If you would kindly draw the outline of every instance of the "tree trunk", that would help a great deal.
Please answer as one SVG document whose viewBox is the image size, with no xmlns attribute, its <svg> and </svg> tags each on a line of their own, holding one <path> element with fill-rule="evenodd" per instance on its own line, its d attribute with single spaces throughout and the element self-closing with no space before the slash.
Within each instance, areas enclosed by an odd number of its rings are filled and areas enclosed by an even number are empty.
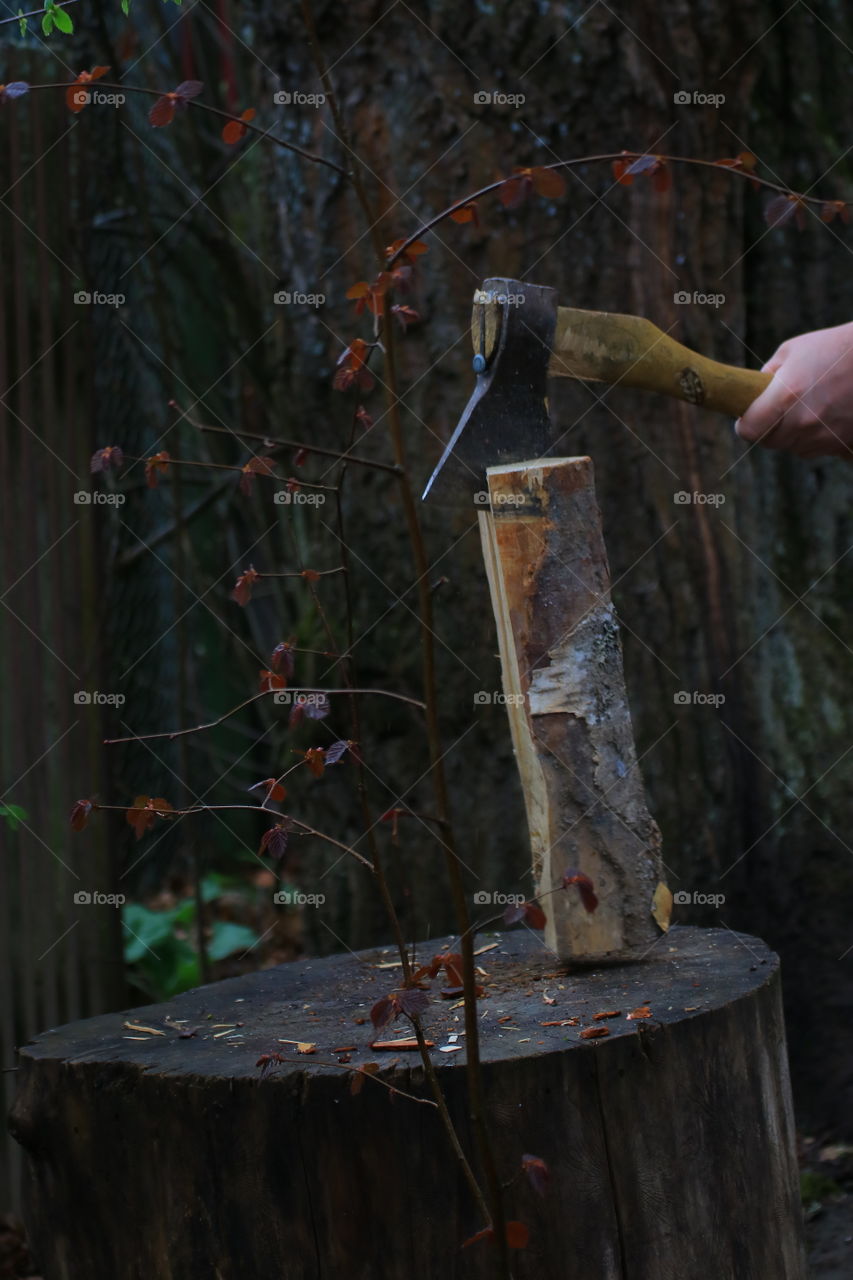
<svg viewBox="0 0 853 1280">
<path fill-rule="evenodd" d="M 389 1093 L 379 1080 L 360 1078 L 361 1091 L 351 1090 L 357 1066 L 391 1055 L 373 1047 L 368 1008 L 396 982 L 389 952 L 374 952 L 291 965 L 198 989 L 164 1004 L 88 1020 L 46 1033 L 24 1051 L 13 1130 L 27 1152 L 26 1217 L 45 1280 L 216 1277 L 220 1280 L 400 1280 L 403 1276 L 488 1280 L 495 1272 L 488 1243 L 459 1246 L 482 1227 L 433 1107 Z M 487 974 L 481 1017 L 486 1096 L 492 1124 L 500 1127 L 499 1168 L 510 1213 L 530 1231 L 530 1244 L 512 1256 L 515 1280 L 546 1276 L 606 1280 L 804 1279 L 799 1199 L 777 958 L 759 941 L 726 930 L 677 929 L 642 962 L 595 969 L 561 966 L 528 931 L 504 935 L 478 959 Z M 424 1018 L 450 1111 L 469 1145 L 461 1015 L 452 1002 L 437 1000 Z M 423 1098 L 430 1095 L 412 1055 L 398 1052 L 380 1080 Z M 520 1173 L 524 1154 L 548 1165 L 543 1199 Z M 260 1079 L 256 1059 L 277 1050 L 289 1060 Z"/>
</svg>

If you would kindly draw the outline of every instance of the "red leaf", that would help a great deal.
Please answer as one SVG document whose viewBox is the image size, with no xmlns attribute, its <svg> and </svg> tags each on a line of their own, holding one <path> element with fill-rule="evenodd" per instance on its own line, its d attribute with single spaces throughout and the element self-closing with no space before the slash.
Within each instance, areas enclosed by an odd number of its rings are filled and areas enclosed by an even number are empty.
<svg viewBox="0 0 853 1280">
<path fill-rule="evenodd" d="M 529 1241 L 529 1230 L 526 1225 L 518 1221 L 509 1221 L 506 1225 L 506 1237 L 507 1245 L 512 1249 L 522 1249 L 526 1247 Z"/>
<path fill-rule="evenodd" d="M 793 218 L 796 212 L 797 200 L 795 196 L 787 195 L 777 195 L 766 204 L 764 210 L 765 221 L 771 228 L 783 226 Z"/>
<path fill-rule="evenodd" d="M 173 811 L 171 803 L 162 798 L 151 798 L 143 795 L 136 798 L 133 805 L 126 813 L 126 820 L 134 829 L 138 841 L 153 824 L 157 816 L 164 816 L 168 813 Z"/>
<path fill-rule="evenodd" d="M 546 923 L 546 917 L 544 912 L 538 904 L 530 902 L 524 904 L 524 914 L 526 921 L 530 927 L 539 930 L 545 929 Z"/>
<path fill-rule="evenodd" d="M 283 785 L 274 778 L 269 778 L 252 785 L 248 788 L 251 791 L 261 788 L 266 790 L 265 802 L 271 800 L 275 802 L 280 802 L 284 800 L 286 796 L 286 791 Z"/>
<path fill-rule="evenodd" d="M 500 189 L 500 200 L 505 208 L 512 209 L 521 205 L 524 201 L 532 188 L 532 181 L 529 175 L 530 171 L 520 170 L 515 176 L 504 182 Z"/>
<path fill-rule="evenodd" d="M 271 856 L 278 859 L 283 858 L 287 850 L 289 837 L 288 829 L 281 823 L 265 831 L 261 839 L 259 850 L 260 855 L 267 853 Z"/>
<path fill-rule="evenodd" d="M 564 874 L 561 884 L 562 888 L 566 889 L 573 885 L 577 887 L 583 905 L 587 912 L 591 913 L 595 911 L 599 903 L 592 880 L 586 875 L 570 867 Z"/>
<path fill-rule="evenodd" d="M 428 246 L 419 240 L 415 240 L 406 249 L 398 261 L 410 265 L 414 265 L 417 258 L 428 252 Z M 385 254 L 388 258 L 393 257 L 405 242 L 402 238 L 395 241 L 390 245 L 385 247 Z"/>
<path fill-rule="evenodd" d="M 391 307 L 391 311 L 404 333 L 409 325 L 418 323 L 421 319 L 420 315 L 415 310 L 408 306 L 400 305 L 395 305 Z"/>
<path fill-rule="evenodd" d="M 340 740 L 333 743 L 325 749 L 325 764 L 328 766 L 338 763 L 343 757 L 349 748 L 350 745 L 349 741 Z"/>
<path fill-rule="evenodd" d="M 303 466 L 310 456 L 309 451 L 304 448 L 299 448 L 293 456 L 293 465 L 297 467 Z"/>
<path fill-rule="evenodd" d="M 284 676 L 268 670 L 262 670 L 260 673 L 260 692 L 267 692 L 279 690 L 286 688 L 286 681 Z"/>
<path fill-rule="evenodd" d="M 379 1071 L 379 1064 L 375 1063 L 365 1063 L 360 1066 L 357 1072 L 354 1072 L 352 1078 L 350 1086 L 350 1092 L 352 1096 L 356 1096 L 360 1093 L 364 1083 L 365 1078 L 377 1075 Z"/>
<path fill-rule="evenodd" d="M 152 107 L 148 116 L 150 124 L 155 127 L 163 127 L 171 123 L 174 118 L 176 106 L 176 98 L 174 93 L 170 93 L 159 98 Z"/>
<path fill-rule="evenodd" d="M 252 590 L 254 583 L 260 580 L 261 575 L 251 567 L 239 576 L 235 585 L 231 593 L 232 598 L 240 605 L 244 606 L 248 603 L 252 596 Z"/>
<path fill-rule="evenodd" d="M 314 582 L 318 581 L 321 575 L 318 571 L 310 569 L 306 569 L 302 571 L 301 576 L 306 580 L 310 582 Z"/>
<path fill-rule="evenodd" d="M 634 181 L 632 173 L 629 171 L 631 163 L 630 159 L 617 159 L 612 162 L 612 171 L 616 182 L 622 185 L 631 185 Z"/>
<path fill-rule="evenodd" d="M 441 965 L 445 971 L 449 985 L 453 987 L 462 987 L 464 983 L 463 974 L 463 960 L 461 955 L 457 953 L 444 953 L 434 958 L 441 961 Z"/>
<path fill-rule="evenodd" d="M 470 222 L 479 228 L 480 225 L 479 212 L 476 204 L 472 202 L 462 206 L 449 215 L 453 221 L 462 224 Z"/>
<path fill-rule="evenodd" d="M 508 1246 L 513 1249 L 520 1249 L 527 1246 L 529 1239 L 529 1230 L 523 1223 L 516 1221 L 511 1221 L 506 1223 L 506 1238 Z M 466 1248 L 475 1243 L 493 1238 L 494 1234 L 493 1228 L 489 1226 L 464 1241 L 461 1248 Z"/>
<path fill-rule="evenodd" d="M 521 1164 L 534 1190 L 540 1197 L 545 1198 L 550 1178 L 550 1169 L 543 1159 L 526 1153 L 522 1158 Z"/>
<path fill-rule="evenodd" d="M 73 807 L 70 816 L 70 823 L 74 831 L 80 832 L 86 827 L 89 816 L 93 808 L 93 803 L 89 800 L 78 800 Z"/>
<path fill-rule="evenodd" d="M 204 90 L 204 83 L 196 80 L 188 80 L 181 83 L 174 92 L 177 97 L 185 101 L 187 101 L 197 96 Z"/>
<path fill-rule="evenodd" d="M 325 768 L 325 754 L 323 748 L 313 747 L 306 750 L 304 754 L 305 761 L 313 775 L 318 778 L 323 775 Z"/>
<path fill-rule="evenodd" d="M 66 104 L 72 112 L 79 113 L 90 100 L 90 95 L 85 87 L 81 89 L 80 86 L 85 86 L 99 79 L 111 69 L 107 66 L 96 66 L 90 71 L 81 71 L 65 92 Z M 12 86 L 7 86 L 7 91 Z"/>
<path fill-rule="evenodd" d="M 380 1031 L 399 1016 L 400 1012 L 396 992 L 382 997 L 375 1003 L 370 1012 L 371 1021 L 376 1031 Z"/>
<path fill-rule="evenodd" d="M 660 161 L 657 168 L 652 172 L 652 180 L 655 191 L 663 193 L 670 189 L 672 182 L 671 171 L 669 167 L 664 161 Z"/>
<path fill-rule="evenodd" d="M 370 390 L 374 384 L 374 380 L 366 366 L 366 361 L 369 350 L 368 345 L 363 339 L 355 339 L 344 351 L 337 361 L 337 368 L 333 382 L 333 387 L 338 390 L 346 390 L 357 386 L 364 390 Z"/>
<path fill-rule="evenodd" d="M 566 190 L 566 184 L 563 175 L 554 169 L 545 167 L 537 167 L 530 170 L 534 189 L 540 196 L 553 199 L 562 197 Z"/>
<path fill-rule="evenodd" d="M 651 155 L 643 155 L 629 162 L 626 173 L 632 175 L 637 175 L 657 169 L 661 162 L 657 156 Z"/>
<path fill-rule="evenodd" d="M 368 431 L 374 424 L 374 420 L 363 405 L 359 405 L 355 413 L 355 420 L 361 427 L 364 432 Z"/>
<path fill-rule="evenodd" d="M 102 473 L 112 469 L 117 470 L 123 465 L 124 457 L 122 449 L 117 446 L 107 446 L 95 452 L 92 456 L 90 463 L 90 470 L 92 474 Z"/>
<path fill-rule="evenodd" d="M 281 671 L 287 679 L 292 679 L 295 668 L 294 646 L 289 642 L 282 641 L 274 649 L 271 656 L 271 666 L 275 672 Z"/>
<path fill-rule="evenodd" d="M 400 993 L 398 1002 L 401 1012 L 410 1017 L 418 1016 L 424 1012 L 429 1004 L 429 995 L 424 991 L 417 988 L 409 988 Z"/>
<path fill-rule="evenodd" d="M 305 715 L 307 719 L 318 721 L 326 718 L 329 714 L 330 710 L 330 705 L 326 693 L 318 692 L 305 696 Z"/>
<path fill-rule="evenodd" d="M 23 81 L 15 81 L 4 85 L 0 85 L 0 103 L 13 100 L 25 95 L 29 90 L 30 87 L 28 83 Z"/>
<path fill-rule="evenodd" d="M 255 108 L 249 108 L 243 112 L 238 120 L 231 120 L 224 127 L 221 135 L 224 142 L 229 145 L 232 145 L 239 141 L 246 135 L 248 131 L 244 122 L 249 122 L 255 117 L 256 113 Z"/>
<path fill-rule="evenodd" d="M 147 486 L 152 489 L 158 487 L 158 481 L 159 475 L 166 473 L 168 469 L 168 465 L 170 461 L 170 455 L 168 451 L 163 450 L 148 458 L 145 465 L 145 474 Z"/>
<path fill-rule="evenodd" d="M 251 496 L 253 490 L 254 478 L 257 474 L 274 475 L 274 464 L 272 460 L 266 457 L 253 456 L 241 469 L 242 473 L 239 485 L 240 491 L 247 496 Z"/>
</svg>

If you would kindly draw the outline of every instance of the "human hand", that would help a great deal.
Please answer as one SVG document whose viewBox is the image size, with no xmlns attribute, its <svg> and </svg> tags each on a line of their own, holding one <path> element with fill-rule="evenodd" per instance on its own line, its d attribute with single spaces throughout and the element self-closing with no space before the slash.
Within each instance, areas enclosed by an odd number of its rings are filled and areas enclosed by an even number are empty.
<svg viewBox="0 0 853 1280">
<path fill-rule="evenodd" d="M 853 322 L 796 336 L 783 343 L 763 367 L 763 371 L 774 373 L 771 382 L 735 424 L 736 433 L 748 441 L 773 449 L 789 451 L 800 457 L 844 456 L 853 458 Z"/>
</svg>

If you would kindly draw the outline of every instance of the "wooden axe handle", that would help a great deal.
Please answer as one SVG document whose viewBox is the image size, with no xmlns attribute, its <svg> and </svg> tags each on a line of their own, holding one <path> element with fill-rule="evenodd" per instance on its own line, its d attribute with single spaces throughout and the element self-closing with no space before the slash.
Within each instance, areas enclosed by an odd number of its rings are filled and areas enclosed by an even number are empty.
<svg viewBox="0 0 853 1280">
<path fill-rule="evenodd" d="M 659 392 L 687 402 L 736 417 L 740 416 L 771 381 L 771 374 L 720 363 L 691 350 L 664 333 L 657 325 L 642 317 L 559 307 L 550 374 L 596 380 Z"/>
<path fill-rule="evenodd" d="M 677 342 L 649 320 L 639 316 L 559 307 L 549 373 L 553 376 L 565 376 L 656 391 L 687 402 L 738 418 L 771 381 L 772 375 L 711 360 Z M 494 350 L 500 324 L 500 309 L 492 300 L 483 305 L 476 295 L 472 318 L 472 339 L 474 350 L 489 358 Z"/>
</svg>

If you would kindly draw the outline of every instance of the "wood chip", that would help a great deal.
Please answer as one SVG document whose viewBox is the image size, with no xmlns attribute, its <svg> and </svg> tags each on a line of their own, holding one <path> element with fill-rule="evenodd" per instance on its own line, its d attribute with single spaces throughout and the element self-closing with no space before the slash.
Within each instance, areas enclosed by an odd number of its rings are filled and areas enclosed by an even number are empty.
<svg viewBox="0 0 853 1280">
<path fill-rule="evenodd" d="M 495 949 L 500 945 L 497 941 L 486 945 L 476 949 L 473 953 L 475 957 Z"/>
<path fill-rule="evenodd" d="M 404 1050 L 417 1050 L 419 1046 L 416 1038 L 408 1038 L 386 1041 L 376 1041 L 370 1044 L 370 1048 L 374 1050 L 387 1050 L 391 1051 Z M 435 1048 L 434 1042 L 426 1039 L 425 1044 L 427 1048 Z"/>
<path fill-rule="evenodd" d="M 165 1036 L 167 1033 L 162 1030 L 126 1021 L 122 1025 L 129 1030 L 145 1032 L 150 1035 Z"/>
<path fill-rule="evenodd" d="M 649 1019 L 651 1015 L 648 1005 L 644 1005 L 635 1009 L 627 1015 L 627 1020 Z"/>
<path fill-rule="evenodd" d="M 439 1047 L 439 1051 L 443 1053 L 453 1053 L 461 1051 L 462 1046 L 458 1045 L 446 1045 Z"/>
<path fill-rule="evenodd" d="M 575 1026 L 579 1025 L 580 1018 L 576 1017 L 552 1021 L 544 1021 L 540 1023 L 541 1026 L 546 1027 L 550 1027 Z"/>
<path fill-rule="evenodd" d="M 603 1011 L 593 1015 L 593 1021 L 599 1021 L 614 1018 L 621 1016 L 621 1011 Z"/>
<path fill-rule="evenodd" d="M 150 1039 L 150 1037 L 142 1036 L 124 1036 L 123 1039 L 127 1040 L 148 1042 Z"/>
<path fill-rule="evenodd" d="M 287 1044 L 295 1045 L 299 1054 L 312 1054 L 316 1052 L 316 1044 L 309 1042 L 304 1042 L 296 1040 L 292 1040 L 279 1038 L 277 1042 Z"/>
<path fill-rule="evenodd" d="M 605 1037 L 610 1035 L 610 1029 L 604 1026 L 597 1026 L 595 1027 L 588 1027 L 580 1032 L 580 1038 L 585 1040 Z"/>
</svg>

